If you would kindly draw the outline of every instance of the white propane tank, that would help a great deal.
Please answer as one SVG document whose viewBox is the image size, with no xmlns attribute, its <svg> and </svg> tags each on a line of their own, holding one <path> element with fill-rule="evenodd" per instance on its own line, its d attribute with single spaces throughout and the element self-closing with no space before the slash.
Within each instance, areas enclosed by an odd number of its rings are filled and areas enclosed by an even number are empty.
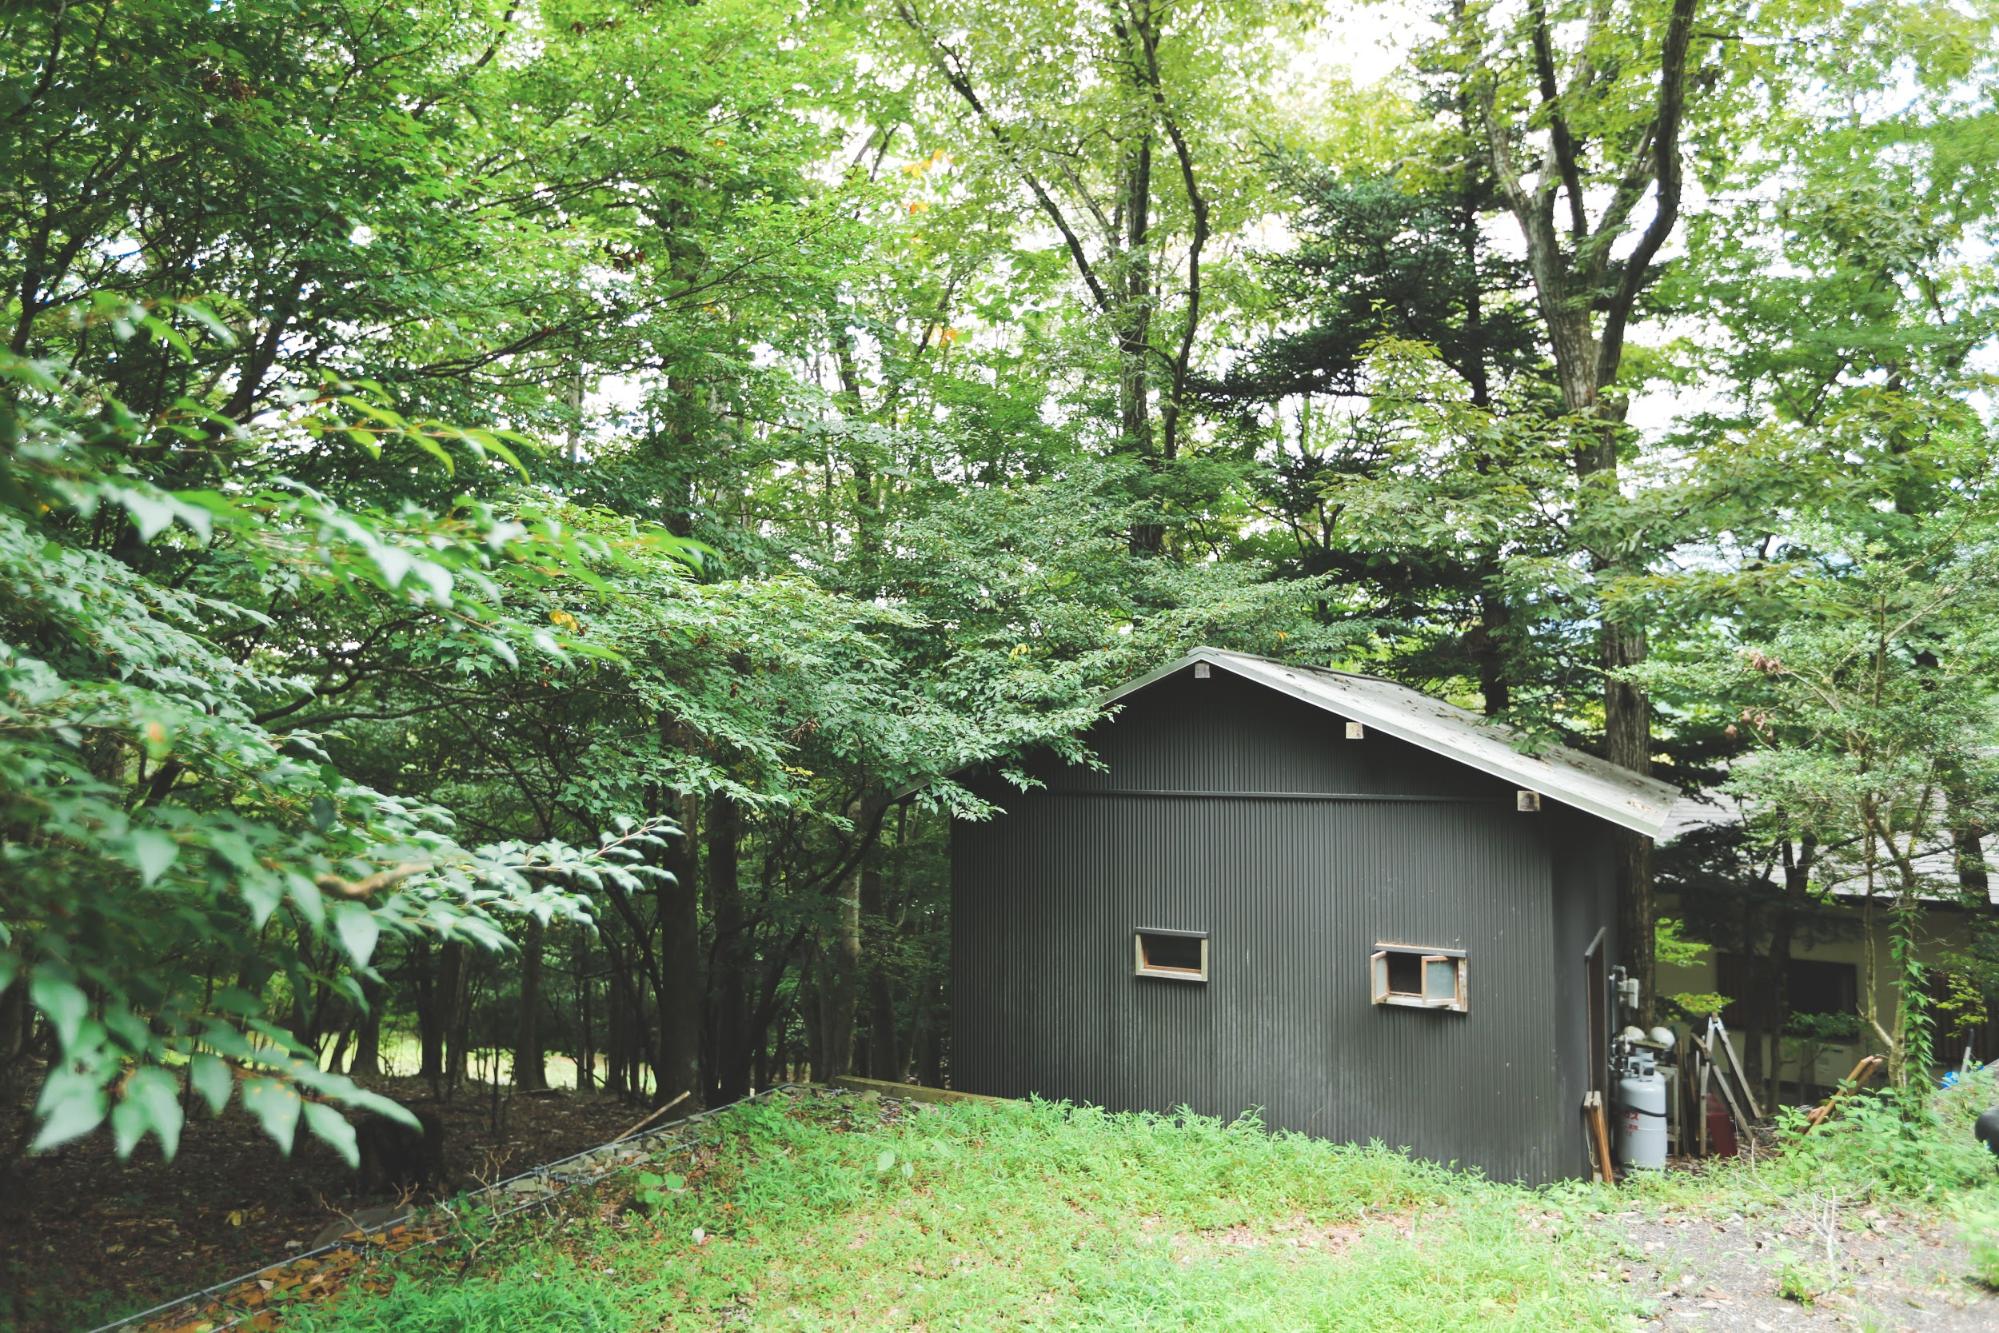
<svg viewBox="0 0 1999 1333">
<path fill-rule="evenodd" d="M 1665 1083 L 1648 1055 L 1640 1054 L 1629 1062 L 1617 1086 L 1616 1153 L 1620 1165 L 1627 1169 L 1651 1170 L 1664 1168 L 1667 1160 L 1667 1110 Z"/>
</svg>

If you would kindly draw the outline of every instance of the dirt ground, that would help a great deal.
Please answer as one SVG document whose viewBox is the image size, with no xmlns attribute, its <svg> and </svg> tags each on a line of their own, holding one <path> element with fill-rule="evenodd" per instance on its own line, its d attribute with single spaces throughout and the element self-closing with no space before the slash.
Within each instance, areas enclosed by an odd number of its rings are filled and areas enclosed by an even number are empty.
<svg viewBox="0 0 1999 1333">
<path fill-rule="evenodd" d="M 0 1190 L 0 1327 L 30 1330 L 86 1327 L 299 1253 L 330 1222 L 361 1207 L 393 1200 L 390 1192 L 365 1196 L 345 1163 L 301 1129 L 291 1158 L 282 1155 L 253 1119 L 234 1106 L 219 1120 L 200 1109 L 189 1116 L 176 1160 L 164 1166 L 150 1137 L 125 1163 L 116 1160 L 108 1131 L 24 1162 Z M 501 1123 L 496 1133 L 489 1087 L 474 1084 L 443 1103 L 432 1101 L 427 1083 L 414 1079 L 379 1079 L 368 1086 L 409 1104 L 430 1107 L 445 1122 L 445 1166 L 456 1188 L 489 1182 L 606 1142 L 638 1120 L 644 1111 L 614 1097 L 568 1092 L 500 1099 Z M 13 1141 L 28 1107 L 0 1107 L 0 1142 Z"/>
<path fill-rule="evenodd" d="M 1754 1215 L 1715 1216 L 1680 1210 L 1633 1210 L 1611 1215 L 1600 1223 L 1622 1245 L 1623 1261 L 1605 1280 L 1635 1283 L 1652 1300 L 1652 1326 L 1743 1330 L 1866 1328 L 1956 1331 L 1999 1329 L 1999 1296 L 1970 1280 L 1972 1264 L 1956 1225 L 1877 1208 L 1852 1208 L 1831 1197 L 1816 1197 Z"/>
</svg>

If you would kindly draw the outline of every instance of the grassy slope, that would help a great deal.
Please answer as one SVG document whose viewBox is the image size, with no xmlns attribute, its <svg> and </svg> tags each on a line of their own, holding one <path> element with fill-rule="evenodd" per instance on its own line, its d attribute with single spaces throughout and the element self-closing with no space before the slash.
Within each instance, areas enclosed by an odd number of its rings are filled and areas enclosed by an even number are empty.
<svg viewBox="0 0 1999 1333">
<path fill-rule="evenodd" d="M 1615 1191 L 1579 1184 L 1536 1191 L 1494 1184 L 1375 1148 L 1345 1146 L 1193 1117 L 1128 1116 L 1033 1102 L 929 1106 L 844 1093 L 790 1094 L 734 1108 L 700 1126 L 697 1144 L 662 1161 L 654 1175 L 603 1186 L 588 1207 L 480 1242 L 476 1222 L 459 1249 L 403 1276 L 391 1290 L 296 1314 L 289 1327 L 312 1330 L 777 1327 L 1613 1328 L 1631 1325 L 1661 1293 L 1626 1283 L 1635 1254 L 1619 1210 L 1713 1222 L 1837 1204 L 1844 1227 L 1864 1229 L 1885 1213 L 1919 1229 L 1961 1231 L 1970 1245 L 1941 1270 L 1946 1285 L 1999 1279 L 1999 1190 L 1990 1156 L 1970 1138 L 1969 1121 L 1995 1094 L 1989 1074 L 1934 1100 L 1935 1117 L 1917 1127 L 1889 1098 L 1859 1098 L 1833 1126 L 1762 1160 L 1659 1175 Z M 1789 1258 L 1744 1252 L 1732 1281 L 1804 1303 L 1845 1285 L 1838 1271 L 1795 1275 Z M 1697 1248 L 1681 1259 L 1699 1269 L 1713 1257 Z"/>
<path fill-rule="evenodd" d="M 1583 1190 L 1532 1191 L 1482 1182 L 1375 1148 L 1347 1147 L 1205 1120 L 1118 1115 L 1040 1104 L 919 1105 L 826 1094 L 742 1106 L 704 1125 L 698 1150 L 673 1164 L 652 1208 L 573 1217 L 502 1253 L 486 1251 L 464 1278 L 457 1262 L 406 1278 L 391 1292 L 296 1316 L 292 1327 L 336 1329 L 703 1327 L 738 1320 L 762 1327 L 1055 1325 L 1251 1328 L 1367 1325 L 1398 1328 L 1617 1326 L 1636 1310 L 1627 1291 L 1603 1279 L 1609 1246 L 1580 1220 L 1592 1206 Z M 601 1192 L 607 1206 L 630 1192 L 620 1189 Z"/>
</svg>

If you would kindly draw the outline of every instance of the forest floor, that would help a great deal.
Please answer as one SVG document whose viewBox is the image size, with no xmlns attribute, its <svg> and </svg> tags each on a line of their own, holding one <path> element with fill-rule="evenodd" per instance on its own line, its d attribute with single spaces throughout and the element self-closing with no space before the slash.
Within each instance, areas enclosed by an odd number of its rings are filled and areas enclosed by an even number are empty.
<svg viewBox="0 0 1999 1333">
<path fill-rule="evenodd" d="M 870 1094 L 780 1090 L 655 1140 L 651 1163 L 557 1197 L 548 1208 L 491 1225 L 477 1217 L 436 1248 L 371 1261 L 330 1300 L 281 1307 L 282 1327 L 301 1330 L 796 1327 L 811 1328 L 1164 1327 L 1239 1328 L 1987 1328 L 1999 1326 L 1999 1295 L 1976 1279 L 1999 1277 L 1966 1220 L 1999 1204 L 1999 1188 L 1976 1170 L 1920 1201 L 1892 1198 L 1847 1171 L 1865 1148 L 1833 1163 L 1733 1163 L 1712 1173 L 1674 1172 L 1625 1190 L 1576 1183 L 1537 1190 L 1493 1184 L 1379 1148 L 1337 1145 L 1196 1118 L 1118 1115 L 1042 1103 L 924 1104 Z"/>
<path fill-rule="evenodd" d="M 330 1223 L 364 1206 L 394 1201 L 393 1194 L 362 1195 L 356 1175 L 327 1147 L 302 1131 L 290 1158 L 283 1155 L 253 1118 L 234 1105 L 225 1116 L 189 1115 L 175 1161 L 162 1164 L 155 1139 L 147 1139 L 128 1161 L 116 1160 L 108 1130 L 22 1163 L 0 1194 L 0 1328 L 77 1328 L 137 1310 L 299 1253 Z M 411 1105 L 428 1106 L 445 1122 L 445 1166 L 455 1188 L 473 1187 L 605 1142 L 633 1124 L 642 1112 L 616 1097 L 567 1091 L 515 1098 L 502 1092 L 497 1130 L 490 1086 L 474 1083 L 443 1102 L 432 1101 L 428 1083 L 412 1078 L 363 1080 L 368 1086 Z M 0 1142 L 13 1142 L 31 1108 L 24 1104 L 0 1107 Z"/>
</svg>

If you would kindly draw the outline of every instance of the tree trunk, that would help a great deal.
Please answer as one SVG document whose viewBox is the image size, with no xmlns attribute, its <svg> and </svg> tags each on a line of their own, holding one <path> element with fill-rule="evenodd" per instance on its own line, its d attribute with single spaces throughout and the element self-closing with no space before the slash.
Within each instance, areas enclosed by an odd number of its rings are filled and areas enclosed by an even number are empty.
<svg viewBox="0 0 1999 1333">
<path fill-rule="evenodd" d="M 15 985 L 0 993 L 0 1093 L 11 1091 L 16 1069 L 26 1048 L 31 1028 L 27 1021 L 26 986 Z"/>
<path fill-rule="evenodd" d="M 866 967 L 869 1016 L 867 1069 L 871 1077 L 898 1082 L 902 1076 L 902 1063 L 898 1046 L 895 1010 L 889 977 L 889 953 L 894 938 L 893 925 L 884 914 L 884 879 L 876 855 L 865 858 L 859 880 L 859 902 L 864 925 L 874 941 Z"/>
<path fill-rule="evenodd" d="M 1982 910 L 1990 905 L 1990 878 L 1982 844 L 1984 829 L 1975 823 L 1954 819 L 1951 832 L 1957 877 L 1961 893 L 1973 910 Z"/>
<path fill-rule="evenodd" d="M 354 1053 L 347 1072 L 350 1076 L 379 1077 L 381 1073 L 380 1038 L 386 994 L 381 982 L 364 979 L 359 983 L 367 1007 L 360 1020 Z"/>
<path fill-rule="evenodd" d="M 740 884 L 740 813 L 732 799 L 718 792 L 708 799 L 705 833 L 707 853 L 705 884 L 715 939 L 709 987 L 713 1034 L 713 1079 L 716 1105 L 735 1102 L 748 1094 L 752 1081 L 753 1044 L 748 1006 L 748 941 Z"/>
<path fill-rule="evenodd" d="M 527 925 L 520 958 L 519 1006 L 512 1074 L 514 1087 L 521 1091 L 541 1091 L 547 1087 L 540 1021 L 545 925 L 540 919 L 531 917 Z"/>
<path fill-rule="evenodd" d="M 1795 916 L 1787 905 L 1779 904 L 1770 933 L 1768 950 L 1765 956 L 1765 1004 L 1760 1007 L 1766 1024 L 1770 1055 L 1767 1068 L 1761 1070 L 1765 1105 L 1772 1107 L 1779 1105 L 1785 1031 L 1789 1023 L 1789 988 L 1790 954 L 1795 938 Z M 1760 1060 L 1760 1033 L 1751 1037 L 1752 1048 Z M 1801 1093 L 1807 1074 L 1801 1067 L 1799 1080 Z M 1750 1077 L 1755 1079 L 1759 1071 L 1752 1066 Z"/>
<path fill-rule="evenodd" d="M 787 1061 L 798 1081 L 810 1081 L 825 1063 L 823 977 L 826 967 L 823 948 L 815 948 L 801 968 L 797 991 L 797 1010 L 800 1041 Z"/>
<path fill-rule="evenodd" d="M 409 961 L 409 970 L 415 995 L 420 1051 L 419 1077 L 429 1081 L 435 1090 L 443 1078 L 444 1035 L 448 1022 L 442 1008 L 437 961 L 430 940 L 424 939 L 412 944 Z"/>
<path fill-rule="evenodd" d="M 594 983 L 589 974 L 590 956 L 590 936 L 587 930 L 576 930 L 572 956 L 575 1000 L 579 1017 L 578 1041 L 575 1056 L 577 1073 L 576 1086 L 579 1093 L 591 1090 L 595 1081 L 595 1037 L 593 1011 Z"/>
<path fill-rule="evenodd" d="M 1150 468 L 1155 463 L 1148 370 L 1151 317 L 1151 268 L 1148 255 L 1150 212 L 1151 139 L 1148 132 L 1128 151 L 1120 209 L 1124 227 L 1119 306 L 1113 313 L 1118 353 L 1118 398 L 1122 451 Z M 1164 548 L 1164 525 L 1149 517 L 1133 526 L 1129 547 L 1137 554 L 1156 554 Z"/>
<path fill-rule="evenodd" d="M 854 1039 L 862 953 L 858 887 L 851 876 L 840 885 L 831 937 L 823 942 L 819 975 L 819 1009 L 818 1042 L 814 1057 L 815 1079 L 821 1081 L 853 1072 Z"/>
<path fill-rule="evenodd" d="M 1620 828 L 1614 831 L 1618 897 L 1628 970 L 1640 983 L 1639 1025 L 1649 1029 L 1656 1022 L 1655 908 L 1653 886 L 1653 842 L 1649 836 Z M 1612 677 L 1605 684 L 1605 750 L 1609 761 L 1642 775 L 1651 773 L 1651 734 L 1649 701 L 1643 689 Z M 1643 630 L 1606 620 L 1602 630 L 1604 668 L 1610 672 L 1644 662 L 1647 645 Z"/>
<path fill-rule="evenodd" d="M 932 1087 L 943 1087 L 944 1022 L 946 1015 L 941 982 L 926 981 L 919 990 L 912 1037 L 914 1074 L 921 1085 Z"/>
<path fill-rule="evenodd" d="M 1504 635 L 1510 622 L 1510 607 L 1497 589 L 1487 586 L 1479 592 L 1480 620 L 1473 648 L 1478 670 L 1484 711 L 1487 716 L 1502 714 L 1510 705 L 1510 687 L 1506 671 Z M 1489 569 L 1482 577 L 1489 580 L 1494 576 Z"/>
<path fill-rule="evenodd" d="M 1629 319 L 1661 248 L 1676 226 L 1681 197 L 1680 131 L 1686 107 L 1688 54 L 1698 0 L 1674 0 L 1662 42 L 1645 157 L 1599 185 L 1605 200 L 1598 228 L 1591 232 L 1586 215 L 1592 186 L 1583 177 L 1551 63 L 1546 13 L 1530 8 L 1540 91 L 1525 123 L 1501 122 L 1496 63 L 1509 53 L 1487 53 L 1466 71 L 1461 104 L 1476 107 L 1485 124 L 1485 161 L 1524 238 L 1529 269 L 1566 409 L 1582 433 L 1574 456 L 1583 513 L 1617 496 L 1617 446 L 1624 405 L 1603 395 L 1617 378 Z M 1616 835 L 1617 882 L 1626 966 L 1641 985 L 1641 1022 L 1649 1026 L 1656 1011 L 1651 850 L 1649 838 L 1619 830 Z M 1642 691 L 1611 678 L 1605 685 L 1605 757 L 1642 774 L 1650 771 L 1650 707 Z M 1643 663 L 1647 650 L 1641 626 L 1613 622 L 1606 616 L 1601 631 L 1601 662 L 1608 672 Z M 1518 138 L 1529 126 L 1549 132 L 1549 147 L 1532 182 L 1517 160 Z M 1592 566 L 1602 575 L 1643 559 L 1615 548 L 1591 552 Z M 1654 198 L 1654 217 L 1633 236 L 1631 211 L 1649 188 Z M 1557 183 L 1569 202 L 1568 240 L 1558 229 L 1555 208 Z M 1484 12 L 1454 0 L 1456 18 L 1484 23 Z M 1632 236 L 1630 252 L 1612 264 L 1613 247 Z"/>
<path fill-rule="evenodd" d="M 442 1079 L 446 1087 L 454 1090 L 469 1079 L 469 1008 L 471 961 L 466 945 L 454 940 L 443 945 L 440 951 L 438 998 L 443 1037 Z"/>
<path fill-rule="evenodd" d="M 630 981 L 624 977 L 614 956 L 612 960 L 612 981 L 607 993 L 605 1090 L 616 1096 L 629 1096 L 632 1090 L 627 1073 L 627 1051 L 629 1047 L 629 1002 L 624 994 Z"/>
<path fill-rule="evenodd" d="M 661 885 L 655 893 L 662 937 L 660 984 L 657 996 L 660 1029 L 657 1049 L 655 1098 L 663 1103 L 685 1091 L 690 1094 L 690 1111 L 703 1103 L 699 1060 L 704 995 L 701 968 L 698 858 L 695 852 L 699 802 L 689 795 L 678 800 L 682 832 L 674 841 L 668 867 L 674 874 L 673 883 Z"/>
<path fill-rule="evenodd" d="M 359 1020 L 358 1014 L 355 1024 L 343 1024 L 335 1035 L 333 1044 L 324 1061 L 324 1066 L 329 1073 L 339 1074 L 343 1072 L 342 1063 Z"/>
</svg>

